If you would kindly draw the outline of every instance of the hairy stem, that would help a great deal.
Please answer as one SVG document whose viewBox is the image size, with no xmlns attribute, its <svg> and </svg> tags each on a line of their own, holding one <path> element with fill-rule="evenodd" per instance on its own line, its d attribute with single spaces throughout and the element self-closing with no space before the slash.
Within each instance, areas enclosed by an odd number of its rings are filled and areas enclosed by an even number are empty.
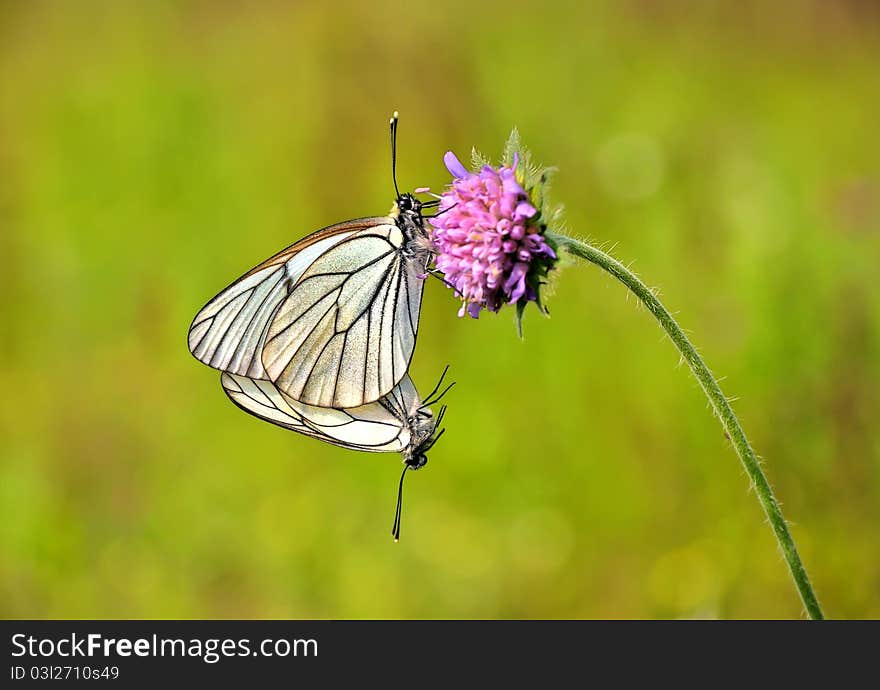
<svg viewBox="0 0 880 690">
<path fill-rule="evenodd" d="M 612 275 L 639 298 L 661 325 L 699 382 L 728 437 L 731 441 L 749 477 L 783 554 L 807 612 L 812 619 L 823 619 L 823 614 L 778 503 L 755 454 L 736 416 L 714 377 L 676 321 L 655 295 L 635 274 L 614 258 L 593 246 L 570 238 L 548 232 L 547 236 L 558 248 L 598 266 Z"/>
</svg>

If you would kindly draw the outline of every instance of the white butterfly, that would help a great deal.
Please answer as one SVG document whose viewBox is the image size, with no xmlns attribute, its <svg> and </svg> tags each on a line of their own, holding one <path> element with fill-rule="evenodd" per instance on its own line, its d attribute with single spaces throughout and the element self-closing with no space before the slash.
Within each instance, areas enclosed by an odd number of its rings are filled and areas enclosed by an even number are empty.
<svg viewBox="0 0 880 690">
<path fill-rule="evenodd" d="M 389 394 L 407 373 L 416 342 L 422 291 L 433 251 L 421 210 L 438 202 L 423 203 L 410 194 L 399 194 L 389 216 L 351 220 L 316 231 L 249 271 L 211 300 L 196 316 L 189 330 L 188 345 L 193 355 L 205 364 L 233 375 L 270 381 L 289 398 L 314 406 L 355 409 Z M 397 113 L 391 120 L 393 171 L 395 166 Z"/>
<path fill-rule="evenodd" d="M 445 414 L 446 407 L 435 417 L 429 407 L 441 399 L 453 384 L 438 393 L 446 373 L 445 369 L 439 382 L 425 401 L 421 400 L 409 376 L 405 374 L 397 386 L 386 396 L 377 401 L 355 408 L 337 409 L 307 405 L 288 396 L 272 382 L 224 372 L 221 376 L 221 383 L 226 393 L 235 404 L 248 413 L 282 427 L 346 448 L 370 452 L 400 452 L 404 462 L 404 469 L 400 480 L 396 513 L 392 533 L 395 539 L 399 539 L 402 486 L 407 469 L 419 469 L 427 463 L 426 453 L 437 441 L 445 430 L 436 431 Z"/>
</svg>

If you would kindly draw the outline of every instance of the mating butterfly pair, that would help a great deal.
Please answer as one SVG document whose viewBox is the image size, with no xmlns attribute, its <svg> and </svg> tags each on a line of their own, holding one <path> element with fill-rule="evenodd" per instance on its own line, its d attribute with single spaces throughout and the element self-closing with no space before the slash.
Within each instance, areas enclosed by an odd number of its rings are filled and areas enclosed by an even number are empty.
<svg viewBox="0 0 880 690">
<path fill-rule="evenodd" d="M 401 452 L 405 466 L 400 481 L 393 536 L 399 538 L 402 482 L 407 469 L 420 469 L 427 461 L 426 453 L 437 441 L 445 406 L 435 418 L 430 408 L 448 389 L 439 391 L 444 377 L 423 402 L 407 373 L 416 342 L 422 293 L 433 251 L 421 210 L 439 202 L 422 203 L 411 194 L 399 194 L 396 179 L 396 145 L 397 113 L 391 119 L 392 167 L 396 199 L 391 215 L 346 221 L 312 233 L 249 271 L 211 300 L 195 317 L 188 334 L 189 349 L 198 360 L 221 371 L 221 384 L 232 401 L 247 412 L 272 423 L 341 447 L 371 452 Z"/>
</svg>

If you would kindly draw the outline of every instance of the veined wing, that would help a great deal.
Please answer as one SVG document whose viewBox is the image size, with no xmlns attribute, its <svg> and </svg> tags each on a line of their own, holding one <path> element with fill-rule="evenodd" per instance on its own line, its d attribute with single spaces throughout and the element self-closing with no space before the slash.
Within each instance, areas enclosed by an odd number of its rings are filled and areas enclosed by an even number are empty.
<svg viewBox="0 0 880 690">
<path fill-rule="evenodd" d="M 275 313 L 268 331 L 262 353 L 262 361 L 269 378 L 290 398 L 320 407 L 357 408 L 389 394 L 406 373 L 415 347 L 425 267 L 405 251 L 403 233 L 392 222 L 345 238 L 316 258 L 301 276 Z"/>
<path fill-rule="evenodd" d="M 307 236 L 251 270 L 215 297 L 197 314 L 190 327 L 188 338 L 189 349 L 197 359 L 214 368 L 253 378 L 268 378 L 262 363 L 261 352 L 272 317 L 295 283 L 309 267 L 315 259 L 343 240 L 359 232 L 389 223 L 387 216 L 354 220 L 327 227 Z"/>
<path fill-rule="evenodd" d="M 401 413 L 394 403 L 390 404 L 384 400 L 352 409 L 343 410 L 310 406 L 285 396 L 271 381 L 257 380 L 224 372 L 221 376 L 221 383 L 226 393 L 236 405 L 250 414 L 277 425 L 342 447 L 369 452 L 398 452 L 404 450 L 410 442 L 411 434 L 406 415 Z M 415 390 L 407 375 L 400 384 Z M 397 387 L 394 391 L 399 399 L 409 394 Z"/>
</svg>

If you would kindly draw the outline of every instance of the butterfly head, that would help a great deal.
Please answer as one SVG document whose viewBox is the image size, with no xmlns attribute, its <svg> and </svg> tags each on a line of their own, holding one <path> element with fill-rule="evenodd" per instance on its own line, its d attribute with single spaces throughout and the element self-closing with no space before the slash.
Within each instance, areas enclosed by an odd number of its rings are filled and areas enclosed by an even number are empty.
<svg viewBox="0 0 880 690">
<path fill-rule="evenodd" d="M 395 202 L 395 206 L 392 210 L 392 215 L 395 219 L 398 226 L 405 230 L 405 234 L 410 237 L 418 236 L 424 230 L 424 219 L 422 213 L 423 203 L 411 193 L 403 193 L 398 196 Z"/>
<path fill-rule="evenodd" d="M 398 211 L 401 215 L 408 214 L 415 214 L 421 218 L 422 202 L 410 193 L 405 193 L 398 196 L 396 203 Z"/>
<path fill-rule="evenodd" d="M 420 469 L 426 465 L 428 460 L 426 454 L 421 452 L 411 456 L 406 462 L 410 469 L 416 470 Z"/>
</svg>

